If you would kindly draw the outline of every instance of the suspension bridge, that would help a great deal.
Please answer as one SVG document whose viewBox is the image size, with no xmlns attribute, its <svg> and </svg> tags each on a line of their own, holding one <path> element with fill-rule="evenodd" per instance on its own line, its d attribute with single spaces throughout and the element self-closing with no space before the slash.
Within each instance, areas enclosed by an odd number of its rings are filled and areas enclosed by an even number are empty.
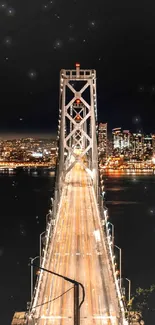
<svg viewBox="0 0 155 325">
<path fill-rule="evenodd" d="M 126 325 L 125 311 L 118 279 L 115 268 L 112 238 L 107 226 L 107 211 L 104 207 L 102 198 L 103 182 L 98 169 L 97 124 L 97 105 L 96 70 L 82 70 L 77 63 L 74 70 L 60 70 L 60 91 L 58 133 L 57 162 L 54 200 L 51 214 L 47 223 L 44 248 L 41 255 L 40 270 L 33 292 L 30 307 L 22 323 L 17 323 L 14 316 L 14 324 L 43 325 L 80 325 Z"/>
</svg>

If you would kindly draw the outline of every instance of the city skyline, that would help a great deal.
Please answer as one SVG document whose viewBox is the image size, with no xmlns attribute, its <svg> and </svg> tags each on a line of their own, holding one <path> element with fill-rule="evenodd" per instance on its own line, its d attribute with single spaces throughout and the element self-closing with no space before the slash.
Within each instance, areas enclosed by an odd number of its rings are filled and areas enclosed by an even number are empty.
<svg viewBox="0 0 155 325">
<path fill-rule="evenodd" d="M 98 147 L 99 159 L 100 163 L 105 163 L 108 157 L 124 157 L 125 161 L 134 159 L 141 160 L 149 160 L 155 157 L 155 134 L 148 134 L 140 132 L 132 132 L 129 130 L 125 130 L 124 131 L 122 127 L 118 127 L 111 130 L 111 134 L 107 132 L 107 123 L 99 123 L 98 130 Z"/>
</svg>

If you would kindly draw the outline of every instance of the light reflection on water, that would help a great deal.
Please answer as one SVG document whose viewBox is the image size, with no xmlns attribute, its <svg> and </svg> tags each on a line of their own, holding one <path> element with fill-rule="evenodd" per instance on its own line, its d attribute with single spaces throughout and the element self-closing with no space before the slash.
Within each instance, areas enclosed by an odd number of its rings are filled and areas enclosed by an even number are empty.
<svg viewBox="0 0 155 325">
<path fill-rule="evenodd" d="M 128 189 L 128 187 L 122 187 L 124 186 L 120 187 L 116 187 L 112 188 L 114 187 L 108 188 L 108 190 L 112 191 L 116 191 L 114 192 L 119 191 L 124 191 Z"/>
<path fill-rule="evenodd" d="M 100 170 L 100 173 L 104 175 L 112 177 L 113 175 L 115 178 L 118 177 L 131 176 L 140 175 L 144 176 L 149 175 L 155 175 L 155 170 L 107 170 L 105 173 L 105 170 Z"/>
<path fill-rule="evenodd" d="M 106 204 L 109 205 L 129 205 L 136 204 L 140 204 L 140 202 L 132 201 L 106 201 Z"/>
<path fill-rule="evenodd" d="M 13 168 L 15 169 L 0 168 L 0 177 L 3 176 L 13 177 L 17 175 L 20 172 L 31 175 L 33 177 L 40 177 L 41 174 L 42 178 L 45 174 L 45 177 L 53 177 L 55 176 L 55 172 L 50 170 L 51 169 L 41 168 Z"/>
</svg>

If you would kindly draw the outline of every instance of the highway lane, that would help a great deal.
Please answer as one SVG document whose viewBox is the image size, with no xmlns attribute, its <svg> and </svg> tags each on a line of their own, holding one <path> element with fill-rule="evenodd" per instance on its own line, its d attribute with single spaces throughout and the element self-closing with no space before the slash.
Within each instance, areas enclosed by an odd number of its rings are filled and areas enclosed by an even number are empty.
<svg viewBox="0 0 155 325">
<path fill-rule="evenodd" d="M 111 324 L 119 325 L 116 319 L 119 315 L 118 304 L 113 282 L 109 271 L 108 258 L 104 242 L 104 236 L 101 230 L 100 220 L 93 190 L 91 183 L 90 176 L 83 170 L 79 164 L 76 164 L 71 171 L 67 174 L 62 195 L 63 198 L 57 223 L 56 230 L 53 237 L 53 243 L 49 250 L 49 257 L 45 267 L 50 270 L 80 281 L 84 285 L 86 293 L 85 301 L 81 309 L 81 324 L 88 324 L 107 325 Z M 69 291 L 64 295 L 54 301 L 52 299 L 59 296 L 64 292 L 72 287 L 72 284 L 67 282 L 62 279 L 44 272 L 42 290 L 36 305 L 42 305 L 36 308 L 36 312 L 38 319 L 37 325 L 48 325 L 52 324 L 73 325 L 73 289 Z"/>
</svg>

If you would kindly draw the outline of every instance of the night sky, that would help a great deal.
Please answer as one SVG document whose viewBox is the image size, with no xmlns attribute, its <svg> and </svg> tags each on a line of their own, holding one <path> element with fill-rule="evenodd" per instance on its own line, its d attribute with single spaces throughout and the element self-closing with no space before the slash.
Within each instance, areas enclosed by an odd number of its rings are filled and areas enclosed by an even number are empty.
<svg viewBox="0 0 155 325">
<path fill-rule="evenodd" d="M 59 85 L 59 74 L 61 69 L 74 69 L 76 61 L 80 63 L 82 69 L 96 69 L 97 73 L 98 115 L 99 122 L 108 122 L 109 131 L 114 127 L 121 126 L 126 129 L 136 130 L 140 129 L 149 132 L 155 132 L 155 14 L 155 1 L 151 0 L 117 0 L 55 0 L 51 1 L 35 0 L 1 0 L 0 5 L 0 136 L 10 134 L 52 134 L 56 133 L 58 121 Z M 10 177 L 7 184 L 5 179 L 1 178 L 1 211 L 0 216 L 2 221 L 1 228 L 0 257 L 4 257 L 1 264 L 1 283 L 2 292 L 0 302 L 3 312 L 1 324 L 8 325 L 15 310 L 26 308 L 26 299 L 29 299 L 28 277 L 29 273 L 28 264 L 28 258 L 38 253 L 37 239 L 44 228 L 44 216 L 48 207 L 48 196 L 51 197 L 51 192 L 47 192 L 46 184 L 35 183 L 32 187 L 29 180 L 23 188 L 23 177 L 16 186 L 11 185 L 13 181 Z M 42 219 L 36 231 L 37 215 Z M 27 196 L 32 193 L 33 205 Z M 33 194 L 40 192 L 40 196 Z M 23 250 L 21 257 L 21 246 Z M 24 294 L 20 295 L 23 289 Z M 52 188 L 51 183 L 48 188 Z M 132 276 L 129 271 L 128 276 Z"/>
<path fill-rule="evenodd" d="M 54 132 L 57 128 L 59 87 L 59 72 L 61 68 L 73 69 L 76 62 L 81 62 L 81 68 L 88 69 L 93 68 L 97 70 L 98 102 L 98 109 L 99 121 L 108 122 L 109 129 L 120 126 L 134 130 L 140 128 L 147 132 L 155 132 L 154 120 L 155 82 L 155 2 L 151 0 L 146 1 L 122 0 L 98 0 L 94 1 L 90 0 L 55 0 L 51 1 L 33 0 L 13 0 L 5 1 L 0 3 L 0 116 L 0 133 L 7 132 Z"/>
</svg>

